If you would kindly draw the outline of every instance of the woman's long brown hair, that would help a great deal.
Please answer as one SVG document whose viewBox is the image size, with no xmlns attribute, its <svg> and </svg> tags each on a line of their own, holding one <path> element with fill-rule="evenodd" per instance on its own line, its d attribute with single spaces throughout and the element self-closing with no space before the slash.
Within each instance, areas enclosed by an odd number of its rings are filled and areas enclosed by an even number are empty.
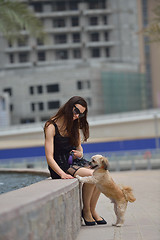
<svg viewBox="0 0 160 240">
<path fill-rule="evenodd" d="M 51 124 L 55 123 L 59 118 L 64 117 L 64 123 L 66 127 L 67 135 L 70 139 L 70 143 L 74 146 L 77 147 L 79 144 L 79 140 L 80 138 L 79 133 L 79 129 L 81 129 L 83 134 L 84 139 L 82 140 L 86 141 L 89 137 L 89 126 L 87 120 L 87 116 L 88 110 L 86 101 L 81 97 L 77 96 L 73 96 L 75 97 L 70 98 L 58 111 L 55 115 L 50 118 L 45 124 L 44 129 L 44 134 L 46 129 L 50 124 Z M 84 117 L 74 120 L 73 119 L 73 109 L 75 104 L 79 104 L 83 106 L 85 109 L 85 113 Z"/>
</svg>

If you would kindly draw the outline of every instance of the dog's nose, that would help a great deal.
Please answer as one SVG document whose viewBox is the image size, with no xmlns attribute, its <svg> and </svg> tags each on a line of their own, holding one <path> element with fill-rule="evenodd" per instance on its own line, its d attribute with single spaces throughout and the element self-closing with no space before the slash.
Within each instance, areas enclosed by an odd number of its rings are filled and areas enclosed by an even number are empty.
<svg viewBox="0 0 160 240">
<path fill-rule="evenodd" d="M 90 165 L 93 163 L 89 162 L 89 166 Z"/>
</svg>

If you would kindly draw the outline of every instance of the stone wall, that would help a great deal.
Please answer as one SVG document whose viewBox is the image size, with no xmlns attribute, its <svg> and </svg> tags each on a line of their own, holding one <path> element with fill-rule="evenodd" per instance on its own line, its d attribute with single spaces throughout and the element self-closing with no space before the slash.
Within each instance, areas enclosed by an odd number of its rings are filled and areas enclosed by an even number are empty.
<svg viewBox="0 0 160 240">
<path fill-rule="evenodd" d="M 56 180 L 46 179 L 46 180 L 39 182 L 23 188 L 0 195 L 0 240 L 75 240 L 81 226 L 80 207 L 79 183 L 76 179 L 66 180 Z"/>
</svg>

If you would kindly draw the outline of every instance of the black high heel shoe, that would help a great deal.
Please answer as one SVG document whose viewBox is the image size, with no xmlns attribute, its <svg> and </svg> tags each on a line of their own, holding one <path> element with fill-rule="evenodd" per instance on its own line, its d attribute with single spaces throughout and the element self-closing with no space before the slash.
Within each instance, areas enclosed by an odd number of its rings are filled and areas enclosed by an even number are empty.
<svg viewBox="0 0 160 240">
<path fill-rule="evenodd" d="M 107 224 L 107 223 L 101 216 L 102 220 L 96 220 L 94 217 L 95 220 L 98 225 Z"/>
<path fill-rule="evenodd" d="M 86 221 L 83 214 L 83 209 L 82 211 L 82 217 L 84 221 L 86 226 L 94 226 L 96 223 L 96 221 L 91 221 L 93 222 Z"/>
</svg>

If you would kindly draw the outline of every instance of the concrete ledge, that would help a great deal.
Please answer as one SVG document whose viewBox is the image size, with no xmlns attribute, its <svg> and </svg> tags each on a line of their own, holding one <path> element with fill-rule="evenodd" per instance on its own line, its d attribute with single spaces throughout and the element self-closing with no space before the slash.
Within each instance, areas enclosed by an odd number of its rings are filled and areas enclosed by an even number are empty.
<svg viewBox="0 0 160 240">
<path fill-rule="evenodd" d="M 0 240 L 69 240 L 75 240 L 81 226 L 80 209 L 79 184 L 76 179 L 64 180 L 55 180 L 47 179 L 42 181 L 23 188 L 0 195 Z"/>
</svg>

